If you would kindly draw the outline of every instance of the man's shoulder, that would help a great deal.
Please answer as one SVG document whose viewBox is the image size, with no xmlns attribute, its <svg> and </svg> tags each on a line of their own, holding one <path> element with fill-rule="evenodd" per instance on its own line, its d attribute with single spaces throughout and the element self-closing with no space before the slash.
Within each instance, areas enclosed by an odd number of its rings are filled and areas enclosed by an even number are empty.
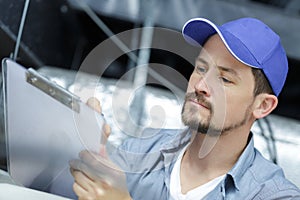
<svg viewBox="0 0 300 200">
<path fill-rule="evenodd" d="M 251 172 L 253 176 L 254 180 L 255 180 L 258 182 L 263 182 L 266 180 L 272 179 L 274 176 L 279 177 L 284 177 L 284 174 L 282 168 L 276 164 L 267 159 L 256 149 L 255 150 L 255 156 L 252 164 L 249 169 Z"/>
<path fill-rule="evenodd" d="M 257 150 L 256 155 L 253 163 L 248 170 L 251 175 L 251 178 L 253 182 L 255 189 L 253 187 L 253 191 L 257 191 L 255 196 L 259 199 L 276 199 L 286 197 L 296 197 L 300 199 L 300 192 L 299 188 L 286 178 L 283 171 L 281 167 L 268 160 L 261 155 Z"/>
<path fill-rule="evenodd" d="M 258 187 L 256 188 L 257 192 L 254 199 L 262 199 L 266 200 L 271 199 L 300 199 L 300 192 L 299 188 L 283 176 L 275 176 L 271 179 L 265 180 L 264 182 L 260 183 Z"/>
</svg>

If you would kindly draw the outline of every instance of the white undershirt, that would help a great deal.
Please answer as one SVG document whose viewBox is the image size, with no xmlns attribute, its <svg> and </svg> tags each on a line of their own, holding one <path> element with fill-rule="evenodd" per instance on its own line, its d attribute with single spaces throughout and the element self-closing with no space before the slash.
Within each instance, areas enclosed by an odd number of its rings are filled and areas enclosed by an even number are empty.
<svg viewBox="0 0 300 200">
<path fill-rule="evenodd" d="M 225 175 L 220 176 L 204 184 L 189 191 L 185 194 L 182 194 L 180 176 L 180 168 L 183 155 L 186 149 L 185 147 L 180 154 L 177 160 L 171 173 L 170 182 L 170 194 L 173 200 L 198 200 L 202 199 L 218 185 L 222 180 L 225 176 Z"/>
</svg>

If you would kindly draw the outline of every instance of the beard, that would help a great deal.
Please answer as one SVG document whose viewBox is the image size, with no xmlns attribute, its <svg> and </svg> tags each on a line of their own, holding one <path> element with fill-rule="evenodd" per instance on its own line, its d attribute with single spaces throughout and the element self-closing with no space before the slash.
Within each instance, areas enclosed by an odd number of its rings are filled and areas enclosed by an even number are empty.
<svg viewBox="0 0 300 200">
<path fill-rule="evenodd" d="M 222 133 L 224 133 L 232 130 L 242 126 L 247 122 L 250 117 L 250 105 L 248 106 L 242 119 L 239 121 L 225 126 L 223 122 L 225 121 L 226 113 L 223 116 L 223 120 L 215 120 L 214 118 L 215 112 L 214 108 L 211 103 L 206 100 L 203 94 L 197 94 L 194 92 L 186 94 L 184 103 L 182 109 L 181 116 L 183 124 L 198 132 L 198 133 L 207 134 L 214 136 L 218 136 Z M 188 101 L 193 100 L 198 102 L 202 105 L 206 107 L 209 113 L 207 117 L 202 117 L 199 112 L 201 112 L 196 108 Z M 220 108 L 223 109 L 224 113 L 226 108 Z M 225 102 L 224 105 L 225 107 Z"/>
</svg>

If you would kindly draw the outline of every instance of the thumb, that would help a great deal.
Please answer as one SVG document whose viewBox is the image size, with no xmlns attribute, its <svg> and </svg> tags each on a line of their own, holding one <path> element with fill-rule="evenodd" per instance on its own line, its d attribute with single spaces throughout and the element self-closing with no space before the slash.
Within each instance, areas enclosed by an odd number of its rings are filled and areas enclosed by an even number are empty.
<svg viewBox="0 0 300 200">
<path fill-rule="evenodd" d="M 111 127 L 107 124 L 104 124 L 103 127 L 103 133 L 106 139 L 110 136 L 111 131 Z"/>
<path fill-rule="evenodd" d="M 105 145 L 101 144 L 100 147 L 99 151 L 99 155 L 106 159 L 108 158 L 106 149 Z"/>
<path fill-rule="evenodd" d="M 93 97 L 92 97 L 88 99 L 86 104 L 91 108 L 98 112 L 99 113 L 103 112 L 102 111 L 101 105 L 99 100 L 97 98 Z"/>
</svg>

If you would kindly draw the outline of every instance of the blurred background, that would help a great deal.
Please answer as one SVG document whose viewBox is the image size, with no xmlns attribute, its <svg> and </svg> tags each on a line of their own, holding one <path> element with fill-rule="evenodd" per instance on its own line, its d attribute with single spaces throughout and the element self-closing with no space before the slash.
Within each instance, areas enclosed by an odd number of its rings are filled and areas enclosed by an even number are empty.
<svg viewBox="0 0 300 200">
<path fill-rule="evenodd" d="M 256 124 L 253 129 L 256 133 L 258 148 L 270 159 L 282 166 L 295 183 L 300 187 L 300 157 L 298 153 L 300 149 L 300 78 L 300 19 L 300 1 L 296 0 L 162 0 L 41 0 L 29 0 L 26 5 L 25 0 L 0 0 L 0 58 L 13 57 L 17 40 L 24 8 L 27 9 L 17 57 L 16 61 L 26 67 L 32 67 L 50 78 L 59 82 L 70 91 L 73 87 L 75 74 L 88 54 L 99 44 L 114 34 L 135 28 L 152 27 L 161 27 L 180 32 L 182 27 L 187 20 L 194 17 L 205 17 L 218 24 L 242 17 L 256 17 L 263 21 L 279 34 L 287 53 L 290 67 L 286 84 L 279 98 L 279 106 L 269 118 Z M 158 79 L 157 84 L 153 81 L 149 84 L 150 92 L 146 94 L 147 98 L 143 97 L 144 100 L 137 99 L 137 104 L 149 105 L 154 102 L 163 102 L 169 105 L 171 110 L 180 111 L 180 103 L 172 104 L 175 97 L 169 94 L 171 89 L 161 83 L 166 80 L 184 93 L 186 86 L 186 82 L 173 76 L 158 67 L 153 70 L 163 77 L 158 77 L 152 71 L 152 76 L 148 76 L 147 72 L 139 72 L 135 69 L 136 63 L 125 53 L 113 62 L 103 73 L 104 80 L 103 87 L 99 94 L 104 102 L 111 100 L 111 96 L 116 88 L 116 81 L 126 74 L 125 79 L 122 84 L 123 88 L 118 94 L 126 93 L 126 85 L 133 83 L 140 77 L 144 77 L 144 82 L 150 79 Z M 168 66 L 180 73 L 187 80 L 193 69 L 192 65 L 185 59 L 173 53 L 159 49 L 147 49 L 143 51 L 138 50 L 130 52 L 142 63 L 157 63 Z M 130 48 L 138 48 L 143 43 L 152 44 L 151 33 L 136 33 L 132 32 Z M 5 138 L 3 124 L 3 100 L 1 100 L 1 122 L 0 164 L 2 169 L 6 169 Z M 107 119 L 113 118 L 110 107 L 105 107 Z M 193 57 L 198 53 L 191 48 L 185 53 Z M 171 120 L 170 127 L 177 128 L 178 120 Z M 93 76 L 98 72 L 86 70 L 87 76 Z M 88 78 L 84 81 L 79 81 L 80 85 L 88 86 Z M 168 119 L 173 117 L 174 112 L 164 113 Z M 123 45 L 121 41 L 116 41 L 117 46 Z M 159 117 L 161 110 L 156 108 Z"/>
</svg>

